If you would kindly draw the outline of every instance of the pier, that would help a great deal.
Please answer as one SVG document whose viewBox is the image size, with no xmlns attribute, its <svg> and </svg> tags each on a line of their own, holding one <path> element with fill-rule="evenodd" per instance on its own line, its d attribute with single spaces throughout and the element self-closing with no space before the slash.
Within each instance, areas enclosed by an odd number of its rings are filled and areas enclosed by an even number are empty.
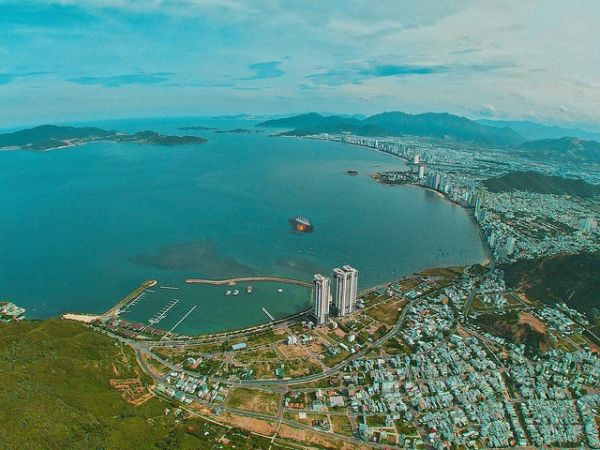
<svg viewBox="0 0 600 450">
<path fill-rule="evenodd" d="M 145 291 L 136 297 L 122 309 L 118 311 L 118 314 L 129 312 L 130 309 L 137 304 L 145 297 L 147 292 L 151 292 L 149 291 Z"/>
<path fill-rule="evenodd" d="M 198 279 L 187 279 L 186 282 L 188 284 L 198 284 L 221 285 L 227 285 L 232 286 L 240 282 L 246 282 L 267 281 L 278 282 L 297 285 L 308 288 L 312 288 L 312 283 L 294 279 L 289 278 L 277 277 L 261 276 L 263 277 L 247 277 L 233 278 L 220 280 Z"/>
<path fill-rule="evenodd" d="M 171 309 L 181 300 L 178 299 L 173 299 L 168 303 L 157 313 L 149 320 L 150 325 L 151 324 L 156 324 L 158 323 L 166 317 Z"/>
<path fill-rule="evenodd" d="M 100 320 L 118 316 L 119 312 L 124 309 L 133 301 L 149 288 L 155 286 L 158 282 L 155 280 L 148 280 L 143 283 L 137 288 L 132 292 L 104 313 L 102 315 L 98 316 Z"/>
<path fill-rule="evenodd" d="M 174 329 L 178 326 L 196 309 L 197 305 L 194 305 L 176 324 L 169 330 L 168 334 L 172 333 Z M 166 334 L 165 337 L 166 339 Z"/>
<path fill-rule="evenodd" d="M 275 321 L 275 319 L 263 306 L 262 311 L 271 319 L 269 320 Z"/>
</svg>

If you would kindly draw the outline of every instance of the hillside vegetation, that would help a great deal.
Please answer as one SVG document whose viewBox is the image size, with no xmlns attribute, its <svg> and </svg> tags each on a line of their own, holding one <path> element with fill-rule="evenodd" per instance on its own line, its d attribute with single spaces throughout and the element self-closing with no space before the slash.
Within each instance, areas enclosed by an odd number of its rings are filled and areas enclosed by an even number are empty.
<svg viewBox="0 0 600 450">
<path fill-rule="evenodd" d="M 140 375 L 133 352 L 127 347 L 78 323 L 58 320 L 39 322 L 23 322 L 0 325 L 0 446 L 1 450 L 44 449 L 202 449 L 213 448 L 229 429 L 198 419 L 176 422 L 172 405 L 154 397 L 136 408 L 130 405 L 110 383 L 111 379 L 141 378 L 142 382 L 150 381 Z M 227 437 L 239 448 L 261 448 L 262 443 L 249 434 L 232 429 L 233 433 Z M 165 408 L 169 408 L 171 412 L 165 416 Z"/>
<path fill-rule="evenodd" d="M 600 195 L 600 186 L 594 185 L 586 182 L 582 180 L 568 179 L 556 176 L 546 175 L 542 173 L 533 171 L 520 171 L 509 173 L 496 177 L 485 180 L 484 184 L 489 191 L 494 192 L 502 192 L 523 191 L 535 193 L 550 194 L 565 194 L 588 198 Z"/>
<path fill-rule="evenodd" d="M 600 253 L 585 253 L 575 255 L 563 254 L 528 260 L 520 260 L 516 262 L 502 267 L 505 273 L 505 280 L 508 285 L 525 293 L 529 298 L 549 304 L 565 302 L 570 307 L 596 315 L 600 309 Z"/>
</svg>

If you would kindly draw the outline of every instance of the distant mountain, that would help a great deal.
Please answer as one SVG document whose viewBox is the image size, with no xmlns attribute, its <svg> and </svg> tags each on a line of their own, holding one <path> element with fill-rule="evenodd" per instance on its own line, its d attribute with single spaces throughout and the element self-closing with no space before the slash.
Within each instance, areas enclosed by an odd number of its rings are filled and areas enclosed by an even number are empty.
<svg viewBox="0 0 600 450">
<path fill-rule="evenodd" d="M 33 128 L 21 130 L 13 133 L 0 134 L 0 148 L 7 147 L 13 147 L 28 148 L 34 150 L 40 150 L 65 145 L 65 140 L 78 139 L 105 138 L 115 134 L 114 132 L 92 127 L 83 127 L 79 128 L 75 127 L 46 125 Z"/>
<path fill-rule="evenodd" d="M 513 146 L 521 143 L 525 140 L 517 133 L 509 128 L 488 127 L 477 123 L 466 118 L 444 113 L 429 113 L 414 115 L 398 112 L 387 112 L 362 119 L 340 116 L 325 116 L 315 113 L 306 114 L 263 122 L 256 126 L 265 127 L 293 129 L 285 134 L 298 136 L 321 133 L 335 133 L 350 132 L 354 134 L 368 136 L 396 136 L 409 135 L 475 142 L 487 145 L 502 146 Z"/>
<path fill-rule="evenodd" d="M 525 142 L 517 147 L 519 150 L 523 150 L 533 156 L 557 160 L 569 160 L 573 162 L 583 162 L 596 164 L 600 164 L 600 142 L 585 140 L 575 137 L 565 137 L 558 139 L 545 139 Z"/>
<path fill-rule="evenodd" d="M 4 134 L 0 134 L 0 148 L 39 151 L 47 150 L 70 146 L 74 146 L 97 141 L 132 142 L 143 144 L 168 145 L 180 145 L 206 142 L 206 139 L 195 136 L 172 136 L 164 135 L 149 130 L 131 134 L 115 132 L 93 127 L 77 127 L 44 125 L 37 127 Z"/>
<path fill-rule="evenodd" d="M 600 253 L 585 253 L 576 255 L 566 254 L 555 255 L 529 260 L 520 260 L 514 263 L 501 267 L 504 271 L 506 281 L 508 285 L 525 293 L 527 297 L 548 304 L 552 304 L 565 302 L 570 307 L 589 313 L 600 309 L 600 278 L 599 274 L 600 262 Z"/>
<path fill-rule="evenodd" d="M 528 121 L 519 121 L 497 120 L 480 119 L 474 121 L 482 125 L 501 128 L 507 127 L 512 129 L 528 140 L 555 139 L 570 136 L 591 140 L 600 140 L 600 133 L 594 133 L 574 128 L 567 128 L 556 126 L 550 126 Z"/>
<path fill-rule="evenodd" d="M 497 177 L 487 179 L 483 183 L 490 192 L 503 192 L 522 191 L 547 194 L 565 194 L 588 198 L 600 196 L 600 186 L 591 184 L 579 179 L 569 179 L 556 176 L 546 175 L 542 173 L 533 171 L 521 171 L 508 173 Z"/>
<path fill-rule="evenodd" d="M 342 127 L 347 126 L 361 126 L 361 120 L 344 116 L 339 116 L 335 115 L 331 116 L 323 116 L 317 113 L 309 113 L 283 118 L 269 120 L 255 125 L 258 127 L 285 128 L 303 129 L 305 130 L 322 127 L 327 127 L 338 126 Z"/>
</svg>

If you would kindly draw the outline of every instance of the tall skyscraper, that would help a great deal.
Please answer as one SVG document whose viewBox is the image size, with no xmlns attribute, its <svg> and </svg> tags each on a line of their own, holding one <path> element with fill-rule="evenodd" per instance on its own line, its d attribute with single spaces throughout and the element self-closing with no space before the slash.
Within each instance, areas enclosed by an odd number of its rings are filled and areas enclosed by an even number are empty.
<svg viewBox="0 0 600 450">
<path fill-rule="evenodd" d="M 350 287 L 348 295 L 349 295 L 349 300 L 348 302 L 349 308 L 347 312 L 349 314 L 353 312 L 356 308 L 356 304 L 358 292 L 358 270 L 348 265 L 345 265 L 341 268 L 348 273 L 350 273 Z"/>
<path fill-rule="evenodd" d="M 413 158 L 413 164 L 417 165 L 418 164 L 420 163 L 420 154 L 415 154 Z"/>
<path fill-rule="evenodd" d="M 358 287 L 358 271 L 347 264 L 341 268 L 337 268 L 333 270 L 335 282 L 335 289 L 334 300 L 335 312 L 338 317 L 342 317 L 355 311 Z"/>
<path fill-rule="evenodd" d="M 420 164 L 418 168 L 418 177 L 419 179 L 423 179 L 425 175 L 425 166 L 424 164 Z"/>
<path fill-rule="evenodd" d="M 313 291 L 313 316 L 317 325 L 324 325 L 329 319 L 329 306 L 331 294 L 330 283 L 330 279 L 320 274 L 314 274 Z"/>
</svg>

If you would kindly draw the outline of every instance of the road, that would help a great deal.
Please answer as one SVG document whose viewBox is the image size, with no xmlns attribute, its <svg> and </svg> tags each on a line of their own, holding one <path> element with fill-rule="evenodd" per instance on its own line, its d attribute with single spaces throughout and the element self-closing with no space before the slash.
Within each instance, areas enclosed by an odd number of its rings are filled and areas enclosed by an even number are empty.
<svg viewBox="0 0 600 450">
<path fill-rule="evenodd" d="M 445 286 L 433 291 L 425 293 L 408 303 L 402 310 L 395 325 L 382 337 L 366 346 L 362 349 L 343 361 L 319 373 L 290 379 L 256 380 L 244 380 L 209 376 L 206 378 L 212 382 L 251 387 L 265 386 L 266 387 L 285 387 L 317 381 L 334 375 L 350 364 L 364 356 L 370 349 L 379 347 L 385 342 L 399 332 L 403 326 L 406 315 L 410 307 L 416 304 L 428 296 L 436 295 L 447 287 Z M 170 369 L 174 371 L 183 372 L 191 376 L 198 376 L 198 373 L 186 370 L 181 367 L 167 361 L 150 351 L 150 347 L 155 343 L 129 340 L 124 338 L 119 338 L 128 343 L 136 352 L 140 351 L 144 351 L 151 357 Z M 151 372 L 149 375 L 153 376 Z"/>
</svg>

